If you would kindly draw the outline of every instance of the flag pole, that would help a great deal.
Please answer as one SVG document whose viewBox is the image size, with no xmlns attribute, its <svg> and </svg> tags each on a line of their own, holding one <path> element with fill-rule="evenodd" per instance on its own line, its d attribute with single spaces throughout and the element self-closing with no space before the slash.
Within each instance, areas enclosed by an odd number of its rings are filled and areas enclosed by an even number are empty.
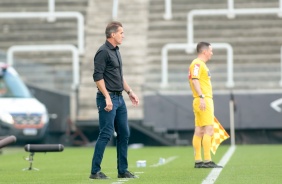
<svg viewBox="0 0 282 184">
<path fill-rule="evenodd" d="M 230 134 L 231 142 L 231 146 L 235 146 L 235 128 L 234 123 L 235 125 L 234 120 L 234 96 L 232 92 L 231 91 L 230 96 L 229 108 L 230 110 Z"/>
</svg>

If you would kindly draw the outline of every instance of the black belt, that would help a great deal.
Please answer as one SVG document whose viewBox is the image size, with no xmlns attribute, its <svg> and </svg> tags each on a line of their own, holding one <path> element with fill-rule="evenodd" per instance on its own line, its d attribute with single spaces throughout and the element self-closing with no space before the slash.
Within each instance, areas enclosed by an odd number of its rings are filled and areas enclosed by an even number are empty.
<svg viewBox="0 0 282 184">
<path fill-rule="evenodd" d="M 121 96 L 122 95 L 122 91 L 108 91 L 109 95 L 110 94 Z"/>
<path fill-rule="evenodd" d="M 122 95 L 122 91 L 108 91 L 109 94 L 121 96 Z M 99 91 L 97 92 L 102 94 L 102 92 L 98 90 Z"/>
</svg>

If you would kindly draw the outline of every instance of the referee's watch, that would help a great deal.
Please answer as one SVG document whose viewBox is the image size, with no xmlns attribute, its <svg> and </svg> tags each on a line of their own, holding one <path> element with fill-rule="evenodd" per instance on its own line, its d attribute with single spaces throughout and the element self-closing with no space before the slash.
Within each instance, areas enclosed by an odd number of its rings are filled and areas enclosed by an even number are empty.
<svg viewBox="0 0 282 184">
<path fill-rule="evenodd" d="M 205 95 L 203 94 L 199 96 L 200 98 L 204 99 L 205 97 Z"/>
</svg>

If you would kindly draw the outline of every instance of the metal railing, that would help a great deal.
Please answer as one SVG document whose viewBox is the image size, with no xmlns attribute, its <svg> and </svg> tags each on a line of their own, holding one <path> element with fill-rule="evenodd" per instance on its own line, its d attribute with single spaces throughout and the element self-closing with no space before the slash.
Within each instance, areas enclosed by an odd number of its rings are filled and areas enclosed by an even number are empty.
<svg viewBox="0 0 282 184">
<path fill-rule="evenodd" d="M 47 19 L 49 22 L 53 22 L 57 19 L 53 16 L 52 16 L 55 11 L 55 0 L 48 0 L 48 8 L 50 15 Z"/>
<path fill-rule="evenodd" d="M 172 13 L 171 0 L 165 0 L 165 12 L 164 16 L 163 16 L 165 20 L 171 20 L 172 18 Z"/>
<path fill-rule="evenodd" d="M 196 44 L 188 44 L 172 43 L 168 43 L 170 44 L 166 44 L 162 49 L 162 76 L 161 87 L 167 87 L 168 85 L 168 50 L 185 50 L 190 49 L 188 50 L 192 51 L 191 48 L 195 48 L 196 46 Z M 211 43 L 213 49 L 226 49 L 227 51 L 227 78 L 226 87 L 230 88 L 234 87 L 233 72 L 233 49 L 231 45 L 227 43 Z"/>
<path fill-rule="evenodd" d="M 112 19 L 115 20 L 117 19 L 118 15 L 118 4 L 119 4 L 118 0 L 113 0 L 112 15 Z"/>
<path fill-rule="evenodd" d="M 79 12 L 58 12 L 50 11 L 48 12 L 10 12 L 0 13 L 0 19 L 32 19 L 30 18 L 37 19 L 46 18 L 52 20 L 54 20 L 51 18 L 76 18 L 77 20 L 77 42 L 79 53 L 79 54 L 83 54 L 84 52 L 84 16 Z"/>
<path fill-rule="evenodd" d="M 17 52 L 30 52 L 34 51 L 38 52 L 47 51 L 71 51 L 72 53 L 72 62 L 73 82 L 71 88 L 71 105 L 70 109 L 71 115 L 72 120 L 76 120 L 77 113 L 78 95 L 79 84 L 80 80 L 79 73 L 80 70 L 79 65 L 79 54 L 78 50 L 75 46 L 71 45 L 14 45 L 9 48 L 7 52 L 7 63 L 12 66 L 14 63 L 14 53 Z"/>
</svg>

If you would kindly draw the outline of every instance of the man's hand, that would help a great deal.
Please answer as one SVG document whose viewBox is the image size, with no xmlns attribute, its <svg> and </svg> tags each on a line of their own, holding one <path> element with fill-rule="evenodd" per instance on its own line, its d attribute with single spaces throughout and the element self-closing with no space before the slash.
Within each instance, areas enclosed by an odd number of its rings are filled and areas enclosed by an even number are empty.
<svg viewBox="0 0 282 184">
<path fill-rule="evenodd" d="M 112 110 L 113 106 L 110 96 L 106 97 L 108 98 L 105 98 L 106 103 L 106 107 L 103 109 L 108 112 Z"/>
<path fill-rule="evenodd" d="M 200 98 L 200 107 L 199 105 L 200 110 L 205 111 L 206 107 L 206 104 L 204 99 L 202 98 Z"/>
<path fill-rule="evenodd" d="M 139 102 L 139 100 L 135 93 L 132 91 L 131 93 L 130 91 L 129 97 L 133 105 L 134 106 L 138 106 Z"/>
</svg>

